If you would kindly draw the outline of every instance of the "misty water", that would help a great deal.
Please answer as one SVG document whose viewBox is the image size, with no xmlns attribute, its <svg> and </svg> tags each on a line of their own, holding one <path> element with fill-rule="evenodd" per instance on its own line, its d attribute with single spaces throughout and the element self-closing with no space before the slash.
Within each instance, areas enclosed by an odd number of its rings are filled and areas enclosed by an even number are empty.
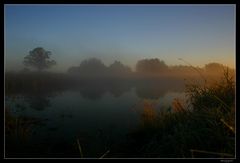
<svg viewBox="0 0 240 163">
<path fill-rule="evenodd" d="M 141 118 L 144 111 L 143 106 L 146 101 L 154 105 L 157 112 L 169 110 L 175 98 L 181 99 L 185 99 L 184 88 L 184 81 L 180 80 L 172 82 L 166 81 L 150 83 L 148 82 L 137 83 L 131 86 L 123 83 L 118 83 L 102 85 L 97 82 L 91 85 L 80 86 L 50 93 L 42 91 L 33 94 L 21 92 L 5 96 L 6 107 L 10 110 L 11 114 L 17 117 L 31 117 L 40 121 L 30 127 L 30 131 L 26 136 L 24 140 L 14 137 L 7 137 L 7 142 L 6 146 L 8 154 L 15 157 L 80 157 L 79 149 L 77 141 L 79 141 L 82 151 L 83 157 L 99 157 L 109 150 L 128 140 L 128 135 L 138 128 L 142 120 Z"/>
</svg>

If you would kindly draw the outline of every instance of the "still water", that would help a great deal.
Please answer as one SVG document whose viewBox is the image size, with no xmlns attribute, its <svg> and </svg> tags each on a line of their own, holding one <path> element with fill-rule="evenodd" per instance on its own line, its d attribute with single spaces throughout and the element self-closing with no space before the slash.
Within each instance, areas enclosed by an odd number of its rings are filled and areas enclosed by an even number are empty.
<svg viewBox="0 0 240 163">
<path fill-rule="evenodd" d="M 68 89 L 57 92 L 48 93 L 39 91 L 39 93 L 29 94 L 22 93 L 5 96 L 5 108 L 7 108 L 12 116 L 19 117 L 30 117 L 37 121 L 37 123 L 31 124 L 22 132 L 27 132 L 16 135 L 16 131 L 6 137 L 6 157 L 78 157 L 99 158 L 107 151 L 109 151 L 128 139 L 128 134 L 135 130 L 141 122 L 141 116 L 143 113 L 143 103 L 147 101 L 149 103 L 154 104 L 156 112 L 164 111 L 171 107 L 174 98 L 183 99 L 185 98 L 183 81 L 178 81 L 175 83 L 155 84 L 141 84 L 136 86 L 122 87 L 121 84 L 113 86 L 109 89 L 103 86 L 96 84 L 92 86 L 88 86 Z M 18 130 L 22 130 L 20 126 Z"/>
</svg>

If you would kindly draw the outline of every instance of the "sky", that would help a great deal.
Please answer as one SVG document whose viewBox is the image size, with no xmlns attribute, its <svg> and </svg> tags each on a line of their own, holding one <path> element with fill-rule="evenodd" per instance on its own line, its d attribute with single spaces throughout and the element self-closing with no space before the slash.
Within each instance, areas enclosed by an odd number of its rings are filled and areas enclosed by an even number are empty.
<svg viewBox="0 0 240 163">
<path fill-rule="evenodd" d="M 235 5 L 228 4 L 222 5 L 117 5 L 15 5 L 6 4 L 4 7 L 5 69 L 17 71 L 25 67 L 22 63 L 24 57 L 29 54 L 29 51 L 37 47 L 43 47 L 44 49 L 52 52 L 51 58 L 56 60 L 57 64 L 51 71 L 66 72 L 69 67 L 73 66 L 77 66 L 85 59 L 94 57 L 101 59 L 104 64 L 108 66 L 116 60 L 120 61 L 124 64 L 130 66 L 133 70 L 138 60 L 148 58 L 158 58 L 165 61 L 166 65 L 184 65 L 185 63 L 177 58 L 181 58 L 195 66 L 201 67 L 210 62 L 217 62 L 235 68 L 236 26 L 236 18 Z"/>
</svg>

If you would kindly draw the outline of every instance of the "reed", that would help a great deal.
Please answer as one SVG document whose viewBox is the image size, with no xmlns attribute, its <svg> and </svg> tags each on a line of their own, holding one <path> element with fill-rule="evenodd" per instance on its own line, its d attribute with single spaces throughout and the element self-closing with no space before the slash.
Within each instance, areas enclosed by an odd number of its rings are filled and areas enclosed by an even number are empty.
<svg viewBox="0 0 240 163">
<path fill-rule="evenodd" d="M 129 139 L 126 151 L 130 151 L 139 157 L 179 158 L 186 157 L 200 157 L 223 158 L 223 157 L 232 158 L 235 156 L 235 83 L 226 70 L 221 79 L 213 84 L 206 83 L 202 84 L 193 84 L 193 83 L 186 85 L 186 90 L 190 105 L 186 105 L 183 101 L 176 99 L 172 102 L 171 112 L 162 112 L 159 114 L 153 114 L 156 109 L 152 105 L 144 104 L 145 109 L 143 115 L 142 121 L 146 121 L 136 131 L 131 134 L 131 142 Z"/>
</svg>

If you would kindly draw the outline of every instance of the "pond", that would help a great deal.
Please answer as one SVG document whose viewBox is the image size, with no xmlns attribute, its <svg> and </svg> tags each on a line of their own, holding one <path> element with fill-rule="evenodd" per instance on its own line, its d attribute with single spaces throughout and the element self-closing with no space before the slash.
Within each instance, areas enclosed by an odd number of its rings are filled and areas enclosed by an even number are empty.
<svg viewBox="0 0 240 163">
<path fill-rule="evenodd" d="M 121 83 L 102 85 L 97 82 L 91 85 L 84 85 L 50 93 L 39 90 L 39 92 L 33 94 L 23 92 L 5 96 L 5 107 L 10 115 L 13 126 L 5 136 L 6 157 L 52 157 L 57 158 L 70 157 L 99 158 L 106 152 L 124 142 L 128 138 L 128 134 L 135 130 L 141 122 L 141 117 L 144 111 L 143 107 L 145 102 L 152 104 L 156 112 L 165 111 L 171 107 L 172 101 L 176 98 L 181 99 L 185 99 L 184 86 L 184 80 L 171 82 L 161 81 L 153 83 L 143 82 L 132 85 Z M 32 118 L 32 121 L 27 121 L 27 118 Z"/>
</svg>

